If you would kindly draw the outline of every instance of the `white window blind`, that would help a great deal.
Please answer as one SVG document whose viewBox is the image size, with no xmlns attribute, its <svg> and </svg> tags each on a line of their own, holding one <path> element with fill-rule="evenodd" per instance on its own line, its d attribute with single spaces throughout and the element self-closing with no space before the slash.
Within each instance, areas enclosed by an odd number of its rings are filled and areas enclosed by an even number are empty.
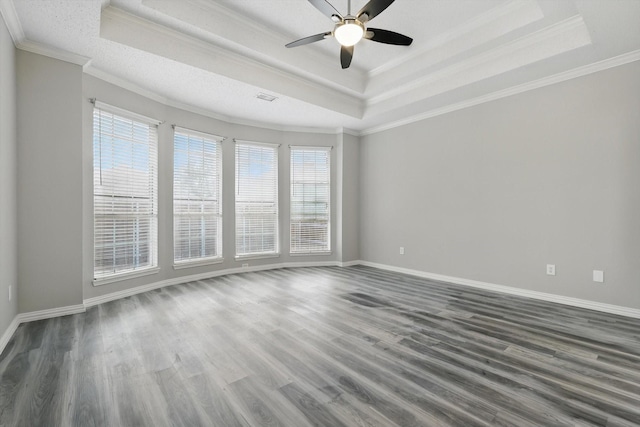
<svg viewBox="0 0 640 427">
<path fill-rule="evenodd" d="M 222 138 L 176 127 L 174 135 L 174 174 L 173 197 L 174 223 L 174 263 L 210 260 L 222 257 L 222 223 L 221 182 L 222 159 L 221 144 Z"/>
<path fill-rule="evenodd" d="M 306 254 L 326 252 L 330 251 L 330 147 L 291 147 L 290 175 L 291 185 L 290 220 L 290 253 L 295 254 Z"/>
<path fill-rule="evenodd" d="M 94 277 L 97 279 L 119 274 L 157 267 L 157 123 L 139 121 L 139 116 L 134 113 L 129 117 L 115 113 L 96 103 L 93 115 L 94 195 Z"/>
<path fill-rule="evenodd" d="M 256 256 L 274 254 L 278 254 L 278 146 L 271 144 L 262 144 L 243 141 L 236 141 L 235 156 L 235 176 L 236 198 L 235 204 L 236 228 L 236 256 Z"/>
</svg>

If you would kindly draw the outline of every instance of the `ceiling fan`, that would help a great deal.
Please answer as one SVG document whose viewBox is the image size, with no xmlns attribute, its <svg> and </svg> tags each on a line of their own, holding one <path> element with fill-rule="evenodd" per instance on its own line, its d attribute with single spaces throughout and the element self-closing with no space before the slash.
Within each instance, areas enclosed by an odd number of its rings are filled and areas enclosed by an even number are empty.
<svg viewBox="0 0 640 427">
<path fill-rule="evenodd" d="M 297 47 L 319 41 L 331 36 L 335 37 L 341 46 L 340 58 L 342 69 L 349 68 L 353 57 L 354 47 L 362 38 L 387 44 L 407 46 L 411 45 L 413 39 L 404 35 L 388 30 L 366 27 L 367 23 L 391 5 L 396 0 L 370 0 L 355 16 L 351 14 L 351 0 L 348 1 L 348 12 L 346 16 L 342 16 L 327 0 L 308 0 L 314 7 L 334 21 L 335 25 L 334 30 L 306 37 L 287 44 L 287 48 Z"/>
</svg>

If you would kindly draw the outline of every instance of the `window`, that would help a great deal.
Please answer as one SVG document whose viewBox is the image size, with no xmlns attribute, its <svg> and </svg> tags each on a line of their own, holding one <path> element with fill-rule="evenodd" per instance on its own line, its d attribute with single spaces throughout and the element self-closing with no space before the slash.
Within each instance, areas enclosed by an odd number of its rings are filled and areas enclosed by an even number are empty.
<svg viewBox="0 0 640 427">
<path fill-rule="evenodd" d="M 174 135 L 174 174 L 173 197 L 174 227 L 174 260 L 175 264 L 221 259 L 222 255 L 221 244 L 222 233 L 221 172 L 222 167 L 221 142 L 223 138 L 176 127 Z"/>
<path fill-rule="evenodd" d="M 157 123 L 147 118 L 96 102 L 93 115 L 94 197 L 94 277 L 98 279 L 120 274 L 136 272 L 157 267 Z"/>
<path fill-rule="evenodd" d="M 306 254 L 330 252 L 330 147 L 291 147 L 291 172 L 290 253 L 295 254 Z"/>
<path fill-rule="evenodd" d="M 242 141 L 236 141 L 235 156 L 235 178 L 236 200 L 235 204 L 236 234 L 236 257 L 270 255 L 278 254 L 278 145 L 265 144 Z"/>
</svg>

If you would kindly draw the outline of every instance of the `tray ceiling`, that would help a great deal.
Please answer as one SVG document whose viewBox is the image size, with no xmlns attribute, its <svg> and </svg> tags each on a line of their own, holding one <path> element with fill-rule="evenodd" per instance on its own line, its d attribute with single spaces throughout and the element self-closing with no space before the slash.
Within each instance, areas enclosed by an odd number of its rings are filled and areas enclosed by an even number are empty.
<svg viewBox="0 0 640 427">
<path fill-rule="evenodd" d="M 0 8 L 18 47 L 83 64 L 85 72 L 170 104 L 234 122 L 254 124 L 283 129 L 313 129 L 332 131 L 345 128 L 357 133 L 366 133 L 450 111 L 640 59 L 640 0 L 397 0 L 370 25 L 407 34 L 415 40 L 410 47 L 390 46 L 365 40 L 356 45 L 352 67 L 342 71 L 339 62 L 339 45 L 333 38 L 293 49 L 285 49 L 285 43 L 332 29 L 332 22 L 305 0 L 3 0 Z M 335 0 L 330 3 L 346 14 L 347 0 Z M 271 103 L 255 97 L 260 92 L 278 97 Z M 352 9 L 358 11 L 367 0 L 352 0 Z"/>
</svg>

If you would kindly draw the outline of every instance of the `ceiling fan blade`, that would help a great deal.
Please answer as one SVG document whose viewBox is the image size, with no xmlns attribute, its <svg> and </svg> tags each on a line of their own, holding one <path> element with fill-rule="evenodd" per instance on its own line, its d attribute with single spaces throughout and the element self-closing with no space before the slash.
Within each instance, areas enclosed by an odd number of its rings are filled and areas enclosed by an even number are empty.
<svg viewBox="0 0 640 427">
<path fill-rule="evenodd" d="M 312 5 L 322 13 L 327 16 L 335 22 L 338 22 L 342 20 L 342 15 L 326 0 L 308 0 Z"/>
<path fill-rule="evenodd" d="M 370 21 L 376 16 L 383 11 L 392 4 L 396 0 L 370 0 L 358 13 L 356 16 L 362 22 Z"/>
<path fill-rule="evenodd" d="M 408 46 L 412 44 L 413 39 L 409 37 L 392 31 L 374 28 L 367 28 L 367 31 L 364 37 L 367 39 L 378 42 L 387 44 L 396 45 Z"/>
<path fill-rule="evenodd" d="M 341 62 L 342 69 L 350 68 L 349 67 L 353 58 L 354 46 L 341 46 L 340 58 Z"/>
<path fill-rule="evenodd" d="M 306 37 L 287 44 L 286 47 L 289 48 L 305 45 L 325 39 L 327 36 L 331 35 L 331 32 L 324 32 L 326 33 L 322 33 Z"/>
</svg>

